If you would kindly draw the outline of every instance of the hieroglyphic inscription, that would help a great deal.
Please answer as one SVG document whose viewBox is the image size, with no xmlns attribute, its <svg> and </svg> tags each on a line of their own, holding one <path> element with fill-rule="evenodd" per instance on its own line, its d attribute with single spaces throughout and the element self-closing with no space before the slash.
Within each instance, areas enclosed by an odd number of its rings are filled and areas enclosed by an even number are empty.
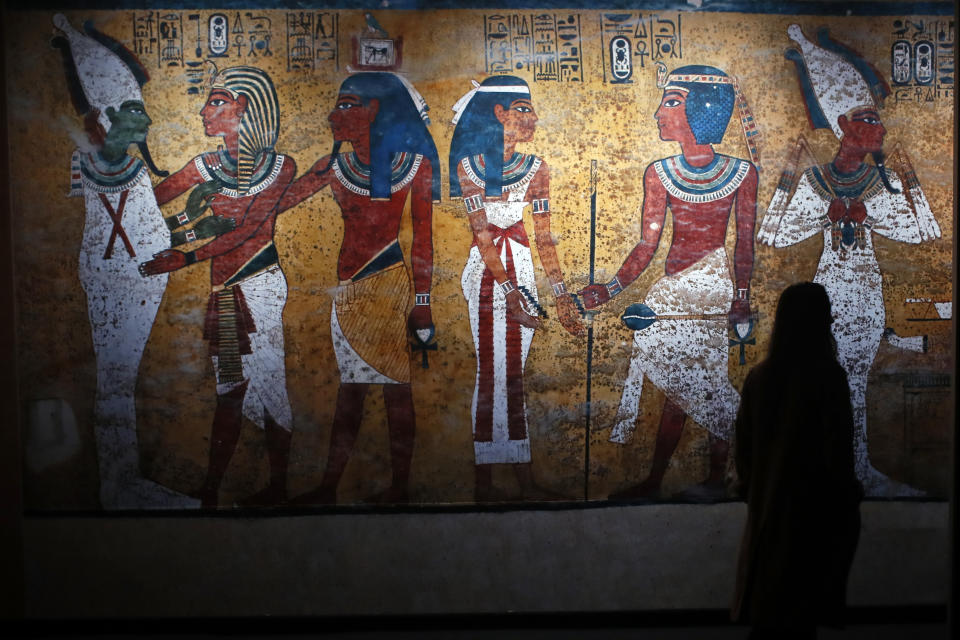
<svg viewBox="0 0 960 640">
<path fill-rule="evenodd" d="M 533 74 L 534 82 L 583 82 L 583 74 L 580 18 L 578 14 L 519 14 L 484 16 L 484 39 L 487 73 L 492 74 L 509 74 L 524 70 Z"/>
<path fill-rule="evenodd" d="M 198 13 L 190 14 L 188 40 L 196 40 L 187 45 L 197 59 L 205 56 L 213 58 L 232 57 L 248 60 L 273 56 L 272 20 L 269 16 L 245 12 L 235 12 L 233 17 L 218 12 L 205 17 Z M 142 60 L 156 60 L 158 67 L 178 67 L 185 65 L 185 33 L 183 16 L 178 13 L 151 12 L 133 13 L 133 51 Z"/>
<path fill-rule="evenodd" d="M 180 14 L 158 14 L 157 19 L 159 42 L 159 66 L 166 66 L 173 67 L 183 65 L 183 37 L 182 20 Z"/>
<path fill-rule="evenodd" d="M 245 12 L 243 17 L 237 12 L 231 28 L 231 49 L 235 49 L 237 57 L 246 58 L 268 57 L 274 55 L 271 48 L 272 34 L 272 20 L 264 15 L 255 15 L 250 12 Z"/>
<path fill-rule="evenodd" d="M 950 20 L 948 23 L 941 21 L 936 32 L 936 61 L 937 67 L 936 86 L 938 99 L 952 99 L 954 95 L 955 79 L 955 62 L 956 58 L 955 43 L 955 21 Z"/>
<path fill-rule="evenodd" d="M 143 61 L 155 59 L 159 68 L 183 66 L 183 26 L 181 14 L 175 13 L 147 12 L 133 14 L 133 35 L 134 53 Z"/>
<path fill-rule="evenodd" d="M 226 15 L 221 13 L 211 15 L 208 19 L 208 48 L 210 57 L 224 57 L 228 55 L 229 51 L 229 21 Z"/>
<path fill-rule="evenodd" d="M 339 15 L 332 12 L 305 12 L 287 13 L 286 20 L 287 54 L 287 70 L 315 69 L 321 64 L 332 64 L 335 69 L 339 69 Z"/>
<path fill-rule="evenodd" d="M 155 33 L 155 19 L 152 12 L 145 14 L 133 14 L 133 40 L 134 46 L 133 51 L 142 61 L 153 57 L 157 48 L 157 41 Z"/>
<path fill-rule="evenodd" d="M 677 14 L 675 18 L 665 18 L 658 15 L 646 15 L 639 13 L 603 13 L 600 17 L 601 34 L 604 74 L 604 81 L 615 84 L 624 84 L 633 82 L 633 74 L 635 70 L 644 68 L 648 62 L 662 61 L 673 67 L 668 61 L 682 59 L 681 15 Z"/>
<path fill-rule="evenodd" d="M 919 104 L 931 104 L 941 99 L 952 99 L 954 91 L 955 67 L 954 61 L 955 47 L 955 20 L 905 19 L 893 20 L 890 62 L 890 76 L 896 103 L 915 102 Z"/>
</svg>

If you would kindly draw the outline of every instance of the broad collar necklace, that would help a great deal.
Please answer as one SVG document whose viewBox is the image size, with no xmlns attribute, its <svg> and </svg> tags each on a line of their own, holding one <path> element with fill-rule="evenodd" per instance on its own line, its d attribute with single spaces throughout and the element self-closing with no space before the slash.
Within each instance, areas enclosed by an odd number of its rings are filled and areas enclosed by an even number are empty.
<svg viewBox="0 0 960 640">
<path fill-rule="evenodd" d="M 109 162 L 100 156 L 99 152 L 81 154 L 81 170 L 85 182 L 97 191 L 107 193 L 114 193 L 123 191 L 129 188 L 133 182 L 139 178 L 141 172 L 146 170 L 143 161 L 133 156 L 126 155 L 118 161 L 114 163 Z"/>
<path fill-rule="evenodd" d="M 199 157 L 195 165 L 205 180 L 217 180 L 222 185 L 220 191 L 230 197 L 239 197 L 238 187 L 237 162 L 221 145 L 216 152 L 206 153 Z M 279 174 L 283 164 L 284 157 L 271 150 L 262 153 L 260 160 L 254 169 L 249 182 L 250 186 L 244 196 L 254 195 L 269 187 Z"/>
<path fill-rule="evenodd" d="M 738 188 L 749 171 L 750 163 L 744 160 L 716 153 L 711 162 L 701 168 L 689 164 L 681 154 L 656 161 L 654 167 L 657 174 L 666 190 L 677 199 L 687 202 L 699 203 L 715 201 L 728 196 Z"/>
<path fill-rule="evenodd" d="M 334 173 L 342 185 L 351 192 L 364 196 L 370 196 L 372 183 L 371 177 L 372 171 L 371 166 L 361 162 L 354 151 L 338 154 L 333 166 Z M 392 154 L 391 163 L 391 193 L 395 193 L 406 187 L 413 179 L 422 161 L 422 155 L 405 152 L 400 152 Z"/>
<path fill-rule="evenodd" d="M 515 151 L 509 160 L 504 163 L 501 184 L 503 191 L 512 191 L 525 187 L 533 178 L 541 163 L 539 158 L 531 154 L 522 154 Z M 469 179 L 481 189 L 485 189 L 486 183 L 486 169 L 482 154 L 462 158 L 461 164 Z"/>
<path fill-rule="evenodd" d="M 841 198 L 857 199 L 865 201 L 873 197 L 884 188 L 876 166 L 866 163 L 862 163 L 852 172 L 841 172 L 832 162 L 821 166 L 808 168 L 808 174 L 816 192 L 826 200 Z"/>
</svg>

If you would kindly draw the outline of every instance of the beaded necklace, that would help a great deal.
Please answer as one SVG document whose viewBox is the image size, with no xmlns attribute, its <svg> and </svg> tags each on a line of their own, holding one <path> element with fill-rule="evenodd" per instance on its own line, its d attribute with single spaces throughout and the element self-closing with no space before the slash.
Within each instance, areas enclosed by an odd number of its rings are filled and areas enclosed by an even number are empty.
<svg viewBox="0 0 960 640">
<path fill-rule="evenodd" d="M 339 153 L 333 165 L 334 173 L 342 185 L 350 191 L 363 196 L 370 196 L 372 183 L 371 179 L 372 167 L 360 161 L 355 152 L 351 151 L 347 153 Z M 423 155 L 406 152 L 400 152 L 392 154 L 391 163 L 391 193 L 395 193 L 403 189 L 413 180 L 423 159 Z"/>
<path fill-rule="evenodd" d="M 656 161 L 653 166 L 667 192 L 676 198 L 686 202 L 701 203 L 719 200 L 733 193 L 740 186 L 750 167 L 750 163 L 744 160 L 715 153 L 713 160 L 703 167 L 696 167 L 688 163 L 682 155 L 673 156 Z"/>
<path fill-rule="evenodd" d="M 523 154 L 514 152 L 509 161 L 505 162 L 503 168 L 503 174 L 501 183 L 503 191 L 512 191 L 525 188 L 533 178 L 541 163 L 540 159 L 533 155 Z M 482 190 L 485 189 L 485 164 L 483 160 L 483 155 L 478 155 L 462 158 L 461 165 L 469 179 Z"/>
</svg>

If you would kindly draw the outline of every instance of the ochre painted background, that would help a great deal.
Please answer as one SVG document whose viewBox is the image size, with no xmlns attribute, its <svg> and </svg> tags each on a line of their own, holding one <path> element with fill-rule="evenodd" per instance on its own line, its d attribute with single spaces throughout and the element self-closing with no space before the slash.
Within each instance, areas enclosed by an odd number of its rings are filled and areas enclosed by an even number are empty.
<svg viewBox="0 0 960 640">
<path fill-rule="evenodd" d="M 20 399 L 62 398 L 74 409 L 80 446 L 66 461 L 24 479 L 27 508 L 97 508 L 97 476 L 92 424 L 95 371 L 85 299 L 76 274 L 83 219 L 83 202 L 67 198 L 70 156 L 82 128 L 69 100 L 59 55 L 50 45 L 53 12 L 15 12 L 5 17 Z M 459 278 L 472 240 L 462 202 L 448 199 L 446 159 L 452 130 L 450 106 L 485 74 L 483 11 L 380 11 L 375 16 L 392 37 L 404 37 L 402 71 L 427 100 L 444 176 L 444 199 L 434 210 L 433 316 L 440 346 L 427 369 L 413 369 L 417 430 L 411 487 L 414 502 L 467 504 L 473 500 L 473 451 L 469 417 L 476 362 Z M 651 161 L 680 152 L 677 145 L 659 140 L 653 114 L 661 97 L 650 60 L 625 87 L 604 83 L 599 11 L 580 11 L 583 83 L 536 82 L 526 69 L 516 73 L 528 81 L 539 120 L 536 137 L 518 150 L 542 156 L 551 166 L 552 227 L 569 290 L 586 285 L 589 271 L 589 169 L 592 158 L 599 162 L 596 280 L 609 279 L 638 239 L 642 171 Z M 910 323 L 917 310 L 902 303 L 908 297 L 950 298 L 952 268 L 953 98 L 897 104 L 891 97 L 882 112 L 888 150 L 899 141 L 908 152 L 944 236 L 930 244 L 910 245 L 874 238 L 884 281 L 887 323 L 901 335 L 929 334 L 930 352 L 912 355 L 881 344 L 867 393 L 871 457 L 878 469 L 940 497 L 946 495 L 950 474 L 948 412 L 924 425 L 927 448 L 911 447 L 897 375 L 952 371 L 950 322 Z M 822 163 L 832 158 L 838 144 L 830 130 L 810 131 L 792 63 L 784 59 L 787 25 L 797 21 L 809 35 L 822 25 L 877 66 L 888 81 L 893 17 L 860 18 L 682 13 L 682 59 L 665 61 L 669 69 L 686 64 L 709 64 L 737 76 L 763 133 L 757 221 L 767 206 L 797 134 L 804 133 Z M 289 479 L 292 495 L 317 485 L 323 468 L 339 377 L 329 335 L 330 291 L 337 283 L 335 265 L 343 228 L 338 208 L 327 190 L 280 216 L 275 239 L 290 290 L 285 315 L 287 382 L 295 423 Z M 209 265 L 201 263 L 172 274 L 141 365 L 137 399 L 141 462 L 145 475 L 182 492 L 202 482 L 215 397 L 213 372 L 201 334 L 209 286 Z M 573 499 L 583 498 L 586 340 L 571 337 L 558 325 L 547 280 L 537 262 L 541 296 L 551 317 L 536 333 L 525 374 L 534 473 L 542 484 Z M 623 307 L 638 300 L 660 275 L 670 238 L 669 224 L 653 262 L 644 274 L 596 318 L 589 495 L 594 500 L 646 476 L 663 396 L 647 383 L 634 440 L 626 446 L 607 442 L 626 374 L 632 335 L 618 320 Z M 366 28 L 362 11 L 338 11 L 340 67 L 331 63 L 312 70 L 287 71 L 283 31 L 286 11 L 261 11 L 273 21 L 273 57 L 219 59 L 219 67 L 249 63 L 269 71 L 280 96 L 281 128 L 277 150 L 295 158 L 300 174 L 331 150 L 327 119 L 351 56 L 350 38 Z M 188 96 L 184 69 L 144 61 L 152 77 L 142 92 L 153 123 L 149 139 L 156 164 L 171 172 L 220 141 L 205 137 L 198 113 L 205 95 Z M 813 279 L 821 244 L 815 238 L 785 250 L 756 245 L 751 305 L 761 316 L 756 345 L 748 348 L 745 367 L 731 348 L 729 378 L 738 389 L 750 367 L 763 357 L 777 295 L 791 281 Z M 369 394 L 358 444 L 338 491 L 340 503 L 355 503 L 388 485 L 390 469 L 384 411 L 378 392 Z M 247 422 L 224 483 L 221 502 L 226 504 L 266 484 L 267 461 L 261 432 Z M 707 464 L 706 432 L 689 421 L 664 483 L 664 495 L 703 479 Z M 76 27 L 86 20 L 132 48 L 132 11 L 66 13 Z M 746 158 L 746 149 L 734 116 L 718 152 Z M 183 50 L 193 60 L 192 34 L 186 30 Z M 165 206 L 165 216 L 180 210 L 181 201 Z M 497 481 L 509 484 L 512 474 L 497 471 Z M 409 219 L 400 238 L 409 247 Z"/>
</svg>

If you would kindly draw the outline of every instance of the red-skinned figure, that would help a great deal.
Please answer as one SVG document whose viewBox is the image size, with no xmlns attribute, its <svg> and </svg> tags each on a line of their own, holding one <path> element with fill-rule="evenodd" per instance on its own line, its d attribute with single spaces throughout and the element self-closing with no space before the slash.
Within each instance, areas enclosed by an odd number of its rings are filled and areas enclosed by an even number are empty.
<svg viewBox="0 0 960 640">
<path fill-rule="evenodd" d="M 358 73 L 342 83 L 337 101 L 328 118 L 335 147 L 292 185 L 281 203 L 281 210 L 289 209 L 329 185 L 343 217 L 344 233 L 337 264 L 338 286 L 331 315 L 331 332 L 341 377 L 326 467 L 319 487 L 293 500 L 298 504 L 335 503 L 337 487 L 354 448 L 363 413 L 364 401 L 371 385 L 382 385 L 390 442 L 392 481 L 388 488 L 370 499 L 380 502 L 401 503 L 409 501 L 409 480 L 415 436 L 415 416 L 412 393 L 410 340 L 421 349 L 434 348 L 430 296 L 433 269 L 432 206 L 440 197 L 437 152 L 417 103 L 423 102 L 414 89 L 393 73 Z M 406 200 L 411 199 L 413 293 L 397 237 Z M 338 152 L 344 141 L 352 145 L 352 152 Z"/>
<path fill-rule="evenodd" d="M 594 309 L 622 291 L 647 268 L 659 244 L 669 208 L 673 221 L 672 241 L 665 263 L 665 275 L 648 292 L 644 303 L 661 319 L 636 332 L 630 373 L 620 411 L 632 415 L 627 424 L 618 424 L 612 440 L 623 441 L 619 429 L 632 430 L 644 374 L 666 395 L 650 471 L 645 481 L 610 496 L 615 499 L 656 498 L 688 414 L 711 433 L 711 457 L 708 477 L 695 493 L 701 497 L 723 496 L 729 435 L 740 397 L 727 378 L 727 325 L 749 325 L 751 313 L 749 291 L 754 258 L 753 233 L 756 214 L 757 170 L 751 162 L 717 154 L 711 145 L 721 142 L 737 97 L 732 78 L 714 67 L 692 65 L 675 70 L 667 78 L 660 106 L 655 113 L 661 140 L 679 143 L 682 154 L 651 163 L 645 171 L 640 240 L 609 283 L 590 285 L 580 292 L 585 307 Z M 731 211 L 735 217 L 736 237 L 733 270 L 735 289 L 731 284 L 724 245 Z M 629 396 L 634 403 L 632 414 L 623 410 Z"/>
<path fill-rule="evenodd" d="M 231 67 L 215 75 L 207 101 L 200 112 L 206 135 L 224 139 L 224 147 L 197 157 L 154 188 L 158 203 L 163 206 L 193 188 L 183 213 L 167 218 L 173 245 L 205 238 L 214 238 L 190 252 L 169 248 L 140 266 L 145 276 L 174 271 L 199 261 L 210 260 L 212 290 L 204 326 L 217 378 L 217 404 L 212 428 L 208 471 L 198 494 L 204 507 L 216 507 L 221 482 L 237 445 L 244 415 L 264 429 L 270 468 L 269 486 L 240 503 L 246 506 L 273 506 L 286 500 L 286 479 L 293 418 L 287 394 L 282 314 L 287 295 L 287 286 L 273 241 L 275 222 L 280 199 L 297 174 L 293 159 L 274 152 L 279 130 L 279 106 L 275 87 L 266 72 L 252 67 Z M 209 206 L 212 215 L 201 216 Z"/>
<path fill-rule="evenodd" d="M 475 86 L 458 104 L 450 157 L 451 195 L 462 196 L 475 240 L 460 282 L 468 305 L 477 361 L 477 375 L 472 407 L 475 461 L 475 499 L 479 502 L 504 501 L 510 496 L 493 486 L 493 465 L 512 465 L 524 499 L 553 499 L 559 497 L 535 483 L 531 462 L 531 447 L 527 424 L 523 381 L 525 361 L 537 326 L 539 300 L 530 244 L 523 221 L 523 210 L 531 207 L 537 251 L 553 288 L 560 323 L 570 334 L 579 335 L 583 330 L 573 298 L 566 290 L 550 225 L 549 168 L 540 157 L 515 152 L 516 144 L 532 141 L 538 119 L 526 82 L 514 76 L 494 76 Z"/>
</svg>

